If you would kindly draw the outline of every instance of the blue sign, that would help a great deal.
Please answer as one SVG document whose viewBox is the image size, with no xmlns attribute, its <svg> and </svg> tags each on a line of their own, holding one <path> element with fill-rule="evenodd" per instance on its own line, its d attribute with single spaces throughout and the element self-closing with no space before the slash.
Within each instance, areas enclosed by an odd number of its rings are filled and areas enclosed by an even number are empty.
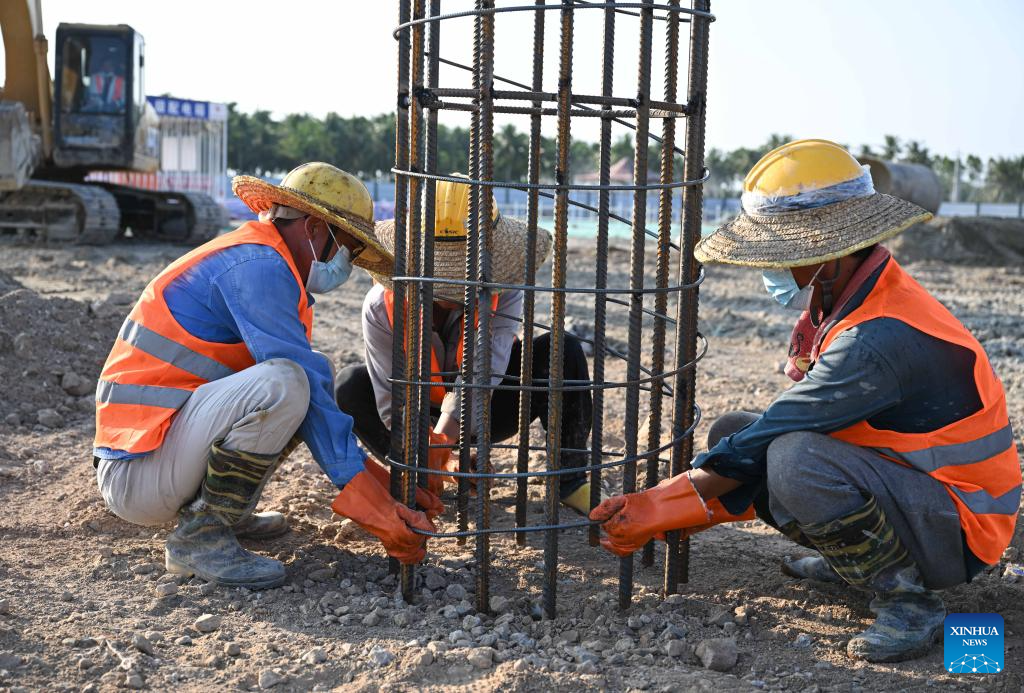
<svg viewBox="0 0 1024 693">
<path fill-rule="evenodd" d="M 951 673 L 999 673 L 1005 668 L 1004 620 L 1001 615 L 993 613 L 953 613 L 946 616 L 944 623 L 944 668 Z"/>
<path fill-rule="evenodd" d="M 159 116 L 178 117 L 192 119 L 222 121 L 227 119 L 227 109 L 224 104 L 171 97 L 159 96 L 148 96 L 147 99 Z"/>
</svg>

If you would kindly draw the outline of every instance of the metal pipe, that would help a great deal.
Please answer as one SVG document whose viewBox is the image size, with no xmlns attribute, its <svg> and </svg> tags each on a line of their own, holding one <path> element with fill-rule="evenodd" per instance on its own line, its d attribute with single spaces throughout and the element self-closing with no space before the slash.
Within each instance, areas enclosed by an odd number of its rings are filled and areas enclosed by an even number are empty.
<svg viewBox="0 0 1024 693">
<path fill-rule="evenodd" d="M 684 176 L 704 169 L 704 153 L 709 21 L 695 16 L 690 28 L 689 65 L 687 101 L 695 111 L 687 119 L 685 148 L 688 153 L 684 161 Z M 679 259 L 678 283 L 687 283 L 701 271 L 692 252 L 701 235 L 703 186 L 684 188 L 682 199 L 682 222 Z M 688 361 L 696 352 L 698 289 L 679 294 L 677 305 L 675 351 L 677 364 Z M 680 440 L 679 432 L 690 428 L 695 416 L 695 388 L 696 368 L 692 372 L 678 371 L 675 377 L 673 408 L 673 439 Z M 677 592 L 679 583 L 688 581 L 689 563 L 689 540 L 680 541 L 679 532 L 668 532 L 663 589 L 665 594 Z M 680 443 L 672 447 L 671 470 L 674 477 L 688 469 L 693 455 L 693 441 L 692 435 L 683 437 Z M 705 13 L 710 13 L 710 0 L 693 0 L 693 9 Z"/>
<path fill-rule="evenodd" d="M 651 73 L 651 55 L 653 12 L 653 0 L 645 0 L 641 15 L 640 46 L 639 50 L 637 123 L 633 175 L 635 187 L 647 185 L 648 149 L 647 137 L 649 122 L 648 116 Z M 645 256 L 644 227 L 646 216 L 646 193 L 637 188 L 634 193 L 633 208 L 633 227 L 630 263 L 630 286 L 634 289 L 643 289 Z M 643 298 L 642 294 L 633 293 L 628 317 L 627 382 L 639 379 Z M 626 389 L 625 434 L 624 432 L 626 457 L 636 456 L 638 441 L 639 388 L 629 384 Z M 631 603 L 633 576 L 633 554 L 620 558 L 619 585 L 619 609 L 627 609 Z M 636 462 L 629 462 L 623 468 L 623 494 L 636 491 Z"/>
</svg>

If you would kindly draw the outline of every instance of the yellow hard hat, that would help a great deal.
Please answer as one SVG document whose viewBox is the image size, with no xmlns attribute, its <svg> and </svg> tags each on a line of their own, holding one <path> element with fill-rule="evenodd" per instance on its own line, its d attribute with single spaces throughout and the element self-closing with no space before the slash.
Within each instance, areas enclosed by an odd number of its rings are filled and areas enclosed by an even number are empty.
<svg viewBox="0 0 1024 693">
<path fill-rule="evenodd" d="M 753 167 L 744 180 L 744 192 L 771 197 L 789 196 L 808 191 L 819 190 L 862 177 L 866 173 L 856 159 L 844 148 L 833 142 L 820 139 L 803 139 L 788 143 L 774 149 L 763 156 Z"/>
<path fill-rule="evenodd" d="M 695 258 L 704 263 L 718 262 L 762 268 L 779 268 L 813 265 L 844 256 L 873 245 L 931 217 L 930 213 L 913 203 L 875 191 L 870 173 L 841 145 L 824 139 L 804 139 L 787 143 L 765 154 L 752 168 L 744 180 L 740 214 L 700 241 L 694 251 Z"/>
<path fill-rule="evenodd" d="M 352 262 L 357 265 L 376 272 L 390 273 L 393 268 L 393 256 L 381 245 L 374 232 L 373 219 L 373 202 L 366 188 L 358 178 L 330 164 L 322 162 L 312 162 L 301 165 L 290 171 L 278 185 L 250 176 L 238 176 L 233 179 L 232 190 L 256 214 L 269 210 L 275 204 L 287 206 L 322 219 L 363 244 L 365 248 Z"/>
<path fill-rule="evenodd" d="M 469 184 L 459 182 L 442 180 L 436 182 L 435 193 L 435 215 L 434 232 L 435 240 L 457 239 L 461 240 L 466 238 L 468 217 L 470 190 Z M 492 220 L 497 220 L 499 215 L 497 203 L 492 196 Z M 451 175 L 463 177 L 460 173 Z"/>
</svg>

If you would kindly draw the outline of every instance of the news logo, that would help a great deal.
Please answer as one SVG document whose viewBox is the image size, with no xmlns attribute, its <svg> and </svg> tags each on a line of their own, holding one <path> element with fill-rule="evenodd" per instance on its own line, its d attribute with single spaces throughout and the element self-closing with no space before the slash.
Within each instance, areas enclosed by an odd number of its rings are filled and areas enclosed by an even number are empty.
<svg viewBox="0 0 1024 693">
<path fill-rule="evenodd" d="M 998 673 L 1002 671 L 1005 663 L 1004 634 L 1004 621 L 1001 615 L 993 613 L 954 613 L 946 616 L 944 623 L 944 666 L 949 673 Z"/>
</svg>

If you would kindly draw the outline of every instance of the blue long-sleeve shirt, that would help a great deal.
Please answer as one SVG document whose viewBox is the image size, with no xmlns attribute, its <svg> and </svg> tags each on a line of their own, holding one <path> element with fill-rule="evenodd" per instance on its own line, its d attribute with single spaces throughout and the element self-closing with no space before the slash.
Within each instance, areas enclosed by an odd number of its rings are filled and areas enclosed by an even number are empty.
<svg viewBox="0 0 1024 693">
<path fill-rule="evenodd" d="M 218 251 L 202 259 L 170 283 L 164 292 L 164 298 L 172 315 L 184 329 L 197 338 L 218 343 L 244 343 L 257 363 L 276 358 L 286 358 L 300 365 L 306 373 L 310 388 L 310 407 L 298 431 L 319 465 L 336 486 L 342 487 L 363 469 L 365 455 L 352 432 L 353 420 L 336 405 L 330 367 L 325 357 L 312 349 L 297 311 L 300 290 L 285 260 L 272 247 L 256 244 L 241 244 Z M 93 452 L 97 457 L 123 459 L 136 456 L 121 451 L 98 448 Z"/>
<path fill-rule="evenodd" d="M 895 318 L 877 318 L 859 324 L 837 336 L 801 381 L 777 397 L 757 420 L 735 434 L 722 438 L 715 446 L 692 461 L 695 468 L 706 466 L 723 476 L 739 481 L 744 485 L 722 496 L 721 501 L 732 512 L 741 512 L 765 486 L 768 447 L 774 439 L 788 432 L 809 431 L 828 434 L 865 420 L 877 429 L 914 433 L 932 431 L 959 420 L 982 408 L 973 375 L 974 355 L 970 350 L 928 335 Z M 875 285 L 881 266 L 844 308 L 844 316 L 856 308 Z"/>
</svg>

